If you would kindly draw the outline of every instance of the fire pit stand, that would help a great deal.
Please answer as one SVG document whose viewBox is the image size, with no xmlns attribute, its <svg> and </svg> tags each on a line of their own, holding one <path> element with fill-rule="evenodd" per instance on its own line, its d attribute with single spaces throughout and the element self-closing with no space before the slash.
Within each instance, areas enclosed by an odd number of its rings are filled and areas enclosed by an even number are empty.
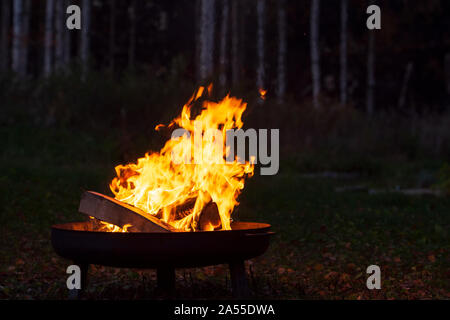
<svg viewBox="0 0 450 320">
<path fill-rule="evenodd" d="M 158 292 L 170 296 L 175 292 L 175 269 L 207 266 L 221 264 L 229 264 L 233 296 L 237 298 L 243 298 L 248 296 L 249 292 L 245 271 L 244 261 L 262 255 L 269 247 L 271 233 L 269 224 L 245 222 L 234 222 L 231 226 L 232 230 L 220 231 L 154 233 L 146 232 L 113 233 L 94 230 L 91 221 L 62 224 L 53 226 L 51 236 L 52 244 L 57 254 L 74 262 L 81 270 L 82 290 L 71 290 L 69 298 L 78 298 L 87 284 L 87 277 L 89 264 L 128 268 L 157 269 L 157 284 Z"/>
</svg>

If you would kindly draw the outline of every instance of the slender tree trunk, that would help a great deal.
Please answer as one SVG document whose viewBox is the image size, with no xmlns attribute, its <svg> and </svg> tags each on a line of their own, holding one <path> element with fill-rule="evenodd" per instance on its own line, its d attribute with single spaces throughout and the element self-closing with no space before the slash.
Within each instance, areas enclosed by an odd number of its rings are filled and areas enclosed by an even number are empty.
<svg viewBox="0 0 450 320">
<path fill-rule="evenodd" d="M 215 0 L 202 0 L 201 7 L 201 19 L 200 42 L 200 77 L 202 81 L 204 81 L 212 76 L 213 70 L 214 39 L 215 15 Z"/>
<path fill-rule="evenodd" d="M 9 48 L 10 22 L 11 4 L 10 0 L 2 0 L 1 15 L 1 33 L 0 38 L 1 36 L 0 51 L 0 71 L 5 71 L 9 69 Z"/>
<path fill-rule="evenodd" d="M 158 26 L 160 31 L 166 31 L 168 27 L 168 13 L 163 9 L 160 13 L 159 18 L 159 22 Z"/>
<path fill-rule="evenodd" d="M 278 102 L 280 104 L 284 102 L 285 93 L 286 89 L 286 59 L 287 49 L 286 26 L 286 10 L 285 6 L 286 4 L 285 0 L 278 0 L 278 39 L 279 43 L 278 48 L 278 56 L 277 89 L 276 93 Z"/>
<path fill-rule="evenodd" d="M 135 64 L 136 42 L 136 0 L 132 0 L 128 9 L 130 25 L 129 43 L 128 54 L 129 61 L 128 62 L 129 68 L 130 70 L 134 70 Z"/>
<path fill-rule="evenodd" d="M 54 4 L 55 6 L 54 0 L 47 0 L 46 5 L 45 31 L 45 40 L 44 47 L 45 45 L 44 56 L 44 75 L 47 76 L 51 75 L 53 64 L 52 50 L 53 48 L 53 26 Z"/>
<path fill-rule="evenodd" d="M 63 15 L 64 16 L 63 21 L 63 27 L 64 33 L 63 31 L 64 44 L 64 48 L 63 50 L 64 54 L 63 59 L 63 63 L 67 68 L 70 63 L 72 47 L 72 36 L 71 38 L 72 33 L 68 31 L 65 27 L 66 10 L 69 5 L 70 5 L 71 1 L 72 0 L 64 0 Z"/>
<path fill-rule="evenodd" d="M 195 18 L 196 16 L 195 23 L 195 55 L 194 59 L 195 63 L 195 78 L 198 82 L 200 79 L 200 63 L 201 63 L 200 59 L 201 43 L 200 39 L 201 25 L 201 10 L 202 0 L 195 0 Z"/>
<path fill-rule="evenodd" d="M 64 1 L 60 0 L 56 0 L 55 6 L 55 69 L 58 70 L 63 66 L 64 60 L 64 46 L 65 18 L 64 20 L 65 14 Z"/>
<path fill-rule="evenodd" d="M 265 36 L 265 12 L 266 0 L 257 0 L 257 49 L 258 64 L 257 69 L 257 77 L 256 82 L 257 88 L 265 89 L 265 42 L 264 44 Z"/>
<path fill-rule="evenodd" d="M 12 64 L 12 71 L 19 75 L 19 76 L 23 76 L 21 67 L 20 62 L 21 64 L 22 48 L 21 41 L 23 41 L 22 37 L 23 31 L 23 18 L 22 20 L 23 12 L 23 4 L 22 0 L 13 0 L 13 25 L 12 48 L 12 52 L 11 56 Z"/>
<path fill-rule="evenodd" d="M 82 16 L 81 23 L 82 21 L 81 30 L 80 56 L 80 59 L 82 64 L 82 68 L 83 78 L 85 77 L 89 68 L 90 43 L 91 8 L 91 0 L 82 0 Z"/>
<path fill-rule="evenodd" d="M 248 16 L 248 8 L 250 7 L 253 13 L 254 8 L 253 4 L 249 1 L 241 1 L 239 8 L 239 12 L 238 18 L 239 22 L 238 33 L 240 34 L 239 38 L 239 42 L 238 49 L 239 47 L 238 58 L 238 64 L 240 71 L 240 77 L 243 78 L 245 77 L 245 70 L 244 65 L 246 62 L 246 45 L 250 40 L 246 39 L 245 34 L 246 36 L 246 31 Z M 254 54 L 251 55 L 252 63 L 254 60 Z"/>
<path fill-rule="evenodd" d="M 408 86 L 409 82 L 413 69 L 413 63 L 411 62 L 409 62 L 406 67 L 405 75 L 403 81 L 401 90 L 398 103 L 398 107 L 401 109 L 404 107 L 408 90 Z"/>
<path fill-rule="evenodd" d="M 110 0 L 110 24 L 109 45 L 109 63 L 111 72 L 115 71 L 114 70 L 115 64 L 115 36 L 116 30 L 115 26 L 116 20 L 115 16 L 116 14 L 116 1 L 114 0 Z"/>
<path fill-rule="evenodd" d="M 340 102 L 342 106 L 346 105 L 347 101 L 347 32 L 348 10 L 348 0 L 341 0 L 341 32 L 340 55 Z"/>
<path fill-rule="evenodd" d="M 227 69 L 228 61 L 227 57 L 228 49 L 228 43 L 229 17 L 229 0 L 222 0 L 222 19 L 221 23 L 220 46 L 220 59 L 219 57 L 220 65 L 220 72 L 219 83 L 222 93 L 224 94 L 226 89 L 227 79 L 227 75 L 228 67 Z"/>
<path fill-rule="evenodd" d="M 375 30 L 369 30 L 368 50 L 367 73 L 367 98 L 366 111 L 369 116 L 373 115 L 375 107 L 375 87 L 376 83 L 375 76 Z"/>
<path fill-rule="evenodd" d="M 239 4 L 238 0 L 232 0 L 231 7 L 231 60 L 232 82 L 232 86 L 235 87 L 238 85 L 240 77 L 240 58 L 239 45 L 240 41 L 239 32 Z"/>
<path fill-rule="evenodd" d="M 30 17 L 31 9 L 31 0 L 23 0 L 24 2 L 23 20 L 22 24 L 23 24 L 21 47 L 20 66 L 21 74 L 26 75 L 28 70 L 28 59 L 29 39 L 30 23 L 31 15 Z"/>
<path fill-rule="evenodd" d="M 319 97 L 321 89 L 320 61 L 319 42 L 319 30 L 320 8 L 320 0 L 311 0 L 310 34 L 311 64 L 312 74 L 313 98 L 313 104 L 316 109 L 320 107 L 319 101 Z"/>
<path fill-rule="evenodd" d="M 207 60 L 207 75 L 212 76 L 214 69 L 214 52 L 215 44 L 214 46 L 215 40 L 214 42 L 215 36 L 216 11 L 215 4 L 217 0 L 209 0 L 208 10 L 209 14 L 207 18 L 207 24 L 208 28 L 206 33 L 207 35 L 207 41 L 208 45 L 207 46 L 209 54 L 205 55 L 207 56 L 206 62 Z"/>
</svg>

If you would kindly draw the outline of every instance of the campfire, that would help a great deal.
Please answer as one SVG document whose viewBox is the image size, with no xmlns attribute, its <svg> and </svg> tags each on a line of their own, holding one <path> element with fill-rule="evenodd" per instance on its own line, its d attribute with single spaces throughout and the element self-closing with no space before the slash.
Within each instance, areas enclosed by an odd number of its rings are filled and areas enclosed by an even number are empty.
<svg viewBox="0 0 450 320">
<path fill-rule="evenodd" d="M 92 191 L 83 192 L 78 211 L 89 216 L 88 221 L 54 225 L 52 229 L 52 245 L 57 253 L 79 265 L 82 271 L 84 288 L 89 264 L 134 268 L 157 268 L 158 289 L 164 292 L 173 292 L 175 285 L 175 268 L 188 268 L 228 263 L 230 267 L 231 281 L 234 295 L 238 297 L 246 296 L 247 286 L 244 261 L 263 254 L 269 246 L 270 224 L 232 221 L 231 217 L 246 178 L 252 176 L 254 171 L 254 158 L 247 161 L 234 155 L 224 140 L 226 132 L 230 129 L 239 129 L 243 126 L 242 115 L 247 105 L 241 100 L 228 96 L 219 102 L 204 100 L 199 111 L 195 112 L 194 104 L 211 91 L 211 86 L 206 90 L 202 86 L 184 106 L 180 115 L 167 126 L 174 133 L 159 152 L 148 153 L 134 163 L 116 166 L 116 176 L 110 185 L 114 198 Z M 157 130 L 164 126 L 158 125 Z M 75 297 L 79 294 L 76 290 Z"/>
<path fill-rule="evenodd" d="M 112 232 L 135 231 L 143 231 L 134 222 L 137 214 L 147 219 L 149 224 L 155 224 L 151 231 L 199 231 L 230 230 L 231 216 L 234 208 L 238 203 L 236 199 L 243 188 L 245 178 L 253 175 L 254 167 L 250 161 L 244 162 L 236 158 L 232 161 L 226 161 L 231 155 L 225 144 L 226 131 L 230 129 L 239 129 L 243 127 L 242 115 L 247 105 L 241 100 L 228 96 L 219 102 L 204 100 L 199 114 L 193 115 L 193 107 L 195 102 L 212 91 L 211 85 L 206 91 L 202 86 L 183 107 L 181 114 L 168 125 L 169 129 L 182 129 L 183 135 L 169 140 L 159 152 L 148 153 L 134 163 L 118 165 L 115 169 L 117 175 L 110 184 L 110 188 L 114 195 L 116 205 L 121 205 L 133 212 L 121 209 L 119 214 L 117 210 L 110 210 L 117 207 L 111 204 L 102 212 L 98 212 L 96 204 L 99 201 L 112 201 L 109 197 L 88 193 L 83 196 L 80 206 L 80 211 L 102 221 L 103 230 Z M 158 125 L 155 129 L 160 130 L 165 125 Z"/>
</svg>

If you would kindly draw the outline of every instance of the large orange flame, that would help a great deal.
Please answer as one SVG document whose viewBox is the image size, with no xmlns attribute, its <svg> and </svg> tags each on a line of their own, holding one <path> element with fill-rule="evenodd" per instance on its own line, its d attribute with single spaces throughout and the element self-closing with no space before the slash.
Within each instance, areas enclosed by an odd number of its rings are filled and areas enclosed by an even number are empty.
<svg viewBox="0 0 450 320">
<path fill-rule="evenodd" d="M 117 176 L 111 183 L 110 187 L 116 199 L 137 207 L 163 220 L 177 229 L 185 231 L 212 230 L 219 228 L 226 230 L 230 229 L 231 214 L 238 203 L 237 198 L 244 185 L 245 177 L 253 175 L 254 166 L 251 162 L 239 163 L 235 157 L 233 162 L 224 160 L 229 151 L 226 147 L 226 131 L 230 129 L 240 129 L 243 125 L 241 117 L 246 108 L 247 104 L 238 99 L 227 95 L 221 102 L 204 101 L 199 115 L 194 118 L 191 114 L 193 103 L 203 95 L 205 89 L 201 86 L 196 93 L 184 106 L 180 116 L 173 120 L 168 127 L 173 128 L 178 127 L 186 130 L 184 135 L 176 139 L 168 140 L 160 152 L 148 153 L 134 163 L 123 165 L 119 165 L 115 168 Z M 201 227 L 199 221 L 204 208 L 212 203 L 216 203 L 221 222 L 214 223 L 212 218 L 207 227 Z M 164 125 L 157 125 L 157 130 Z M 212 91 L 210 86 L 208 92 Z"/>
</svg>

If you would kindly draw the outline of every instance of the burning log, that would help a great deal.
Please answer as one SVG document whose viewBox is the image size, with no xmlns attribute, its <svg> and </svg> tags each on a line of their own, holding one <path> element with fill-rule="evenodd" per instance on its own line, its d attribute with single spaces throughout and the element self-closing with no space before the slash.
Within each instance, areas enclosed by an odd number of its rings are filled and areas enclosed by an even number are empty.
<svg viewBox="0 0 450 320">
<path fill-rule="evenodd" d="M 82 195 L 79 208 L 79 212 L 118 226 L 122 228 L 128 224 L 132 225 L 129 230 L 141 232 L 166 232 L 177 231 L 172 226 L 138 208 L 132 206 L 102 194 L 90 191 L 87 191 Z"/>
<path fill-rule="evenodd" d="M 181 231 L 158 218 L 162 215 L 152 215 L 140 209 L 102 194 L 90 191 L 86 191 L 82 196 L 80 201 L 79 212 L 93 217 L 99 220 L 124 228 L 124 226 L 131 225 L 127 230 L 139 232 L 172 232 Z M 198 224 L 198 229 L 202 231 L 212 231 L 222 227 L 217 205 L 213 202 L 209 202 L 203 209 L 199 217 Z M 180 212 L 189 211 L 196 204 L 194 199 L 176 208 L 176 212 Z"/>
<path fill-rule="evenodd" d="M 201 213 L 198 224 L 199 225 L 199 229 L 203 231 L 213 231 L 220 228 L 221 226 L 221 221 L 217 205 L 213 202 L 211 201 L 204 207 Z"/>
</svg>

